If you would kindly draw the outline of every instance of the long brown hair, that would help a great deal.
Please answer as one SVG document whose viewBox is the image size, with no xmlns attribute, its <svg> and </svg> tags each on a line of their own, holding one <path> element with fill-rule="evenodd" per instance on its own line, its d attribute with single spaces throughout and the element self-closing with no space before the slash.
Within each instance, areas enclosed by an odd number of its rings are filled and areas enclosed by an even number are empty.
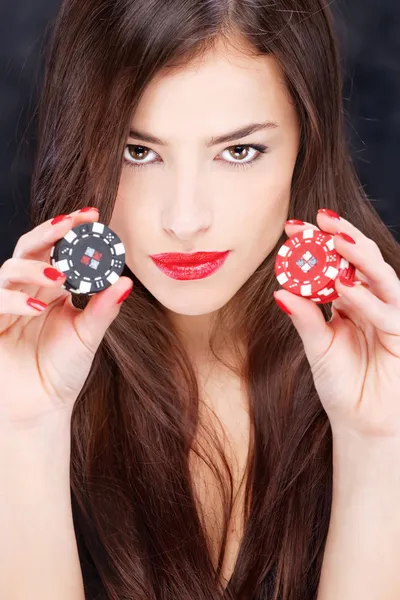
<svg viewBox="0 0 400 600">
<path fill-rule="evenodd" d="M 199 391 L 192 363 L 162 307 L 127 267 L 124 273 L 134 279 L 134 290 L 105 336 L 72 415 L 71 493 L 77 541 L 88 600 L 216 600 L 223 597 L 253 600 L 312 600 L 316 595 L 330 515 L 332 484 L 331 427 L 314 387 L 311 373 L 300 339 L 289 318 L 278 309 L 271 292 L 279 287 L 274 274 L 274 251 L 219 313 L 215 324 L 246 343 L 241 374 L 248 390 L 251 432 L 246 491 L 246 527 L 234 574 L 225 592 L 218 580 L 226 540 L 224 536 L 219 564 L 212 566 L 207 537 L 188 468 L 188 456 L 199 428 Z M 39 111 L 38 145 L 32 184 L 31 225 L 91 203 L 100 208 L 100 222 L 108 223 L 112 215 L 132 113 L 150 80 L 162 69 L 183 67 L 209 50 L 218 38 L 236 33 L 248 41 L 256 54 L 273 54 L 281 66 L 301 123 L 301 142 L 293 176 L 289 217 L 314 222 L 317 209 L 327 206 L 342 215 L 378 244 L 386 261 L 400 274 L 399 247 L 362 189 L 350 159 L 345 139 L 339 54 L 330 11 L 321 0 L 282 0 L 278 3 L 232 0 L 63 0 L 48 53 Z M 221 495 L 228 523 L 231 498 L 229 478 L 220 473 Z M 218 471 L 213 453 L 199 452 L 208 468 Z M 320 307 L 326 319 L 331 318 L 330 304 Z M 74 305 L 83 309 L 86 300 L 74 297 Z M 287 239 L 283 232 L 275 250 Z"/>
</svg>

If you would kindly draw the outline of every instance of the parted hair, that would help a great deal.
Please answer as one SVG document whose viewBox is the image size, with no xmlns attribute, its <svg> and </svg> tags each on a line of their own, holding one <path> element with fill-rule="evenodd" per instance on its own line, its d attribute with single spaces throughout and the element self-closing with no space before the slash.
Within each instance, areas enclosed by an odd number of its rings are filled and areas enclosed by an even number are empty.
<svg viewBox="0 0 400 600">
<path fill-rule="evenodd" d="M 274 255 L 286 238 L 284 232 L 276 247 L 217 315 L 210 344 L 212 351 L 216 332 L 228 330 L 232 339 L 245 344 L 247 354 L 241 357 L 239 372 L 248 392 L 251 429 L 245 502 L 246 528 L 233 575 L 225 591 L 219 581 L 232 502 L 232 478 L 219 441 L 199 418 L 199 390 L 193 366 L 163 307 L 126 266 L 123 274 L 132 277 L 135 287 L 99 346 L 88 378 L 73 410 L 71 426 L 71 497 L 76 535 L 87 600 L 314 600 L 316 595 L 329 523 L 332 494 L 332 440 L 330 424 L 316 392 L 302 343 L 289 318 L 278 309 L 272 292 L 279 287 L 274 274 Z M 63 0 L 46 49 L 45 72 L 38 109 L 38 137 L 30 199 L 32 227 L 58 213 L 67 213 L 89 204 L 99 207 L 101 223 L 110 221 L 120 179 L 124 149 L 133 113 L 147 85 L 161 70 L 183 68 L 212 49 L 217 40 L 241 36 L 256 55 L 272 54 L 278 62 L 299 117 L 301 139 L 293 176 L 288 217 L 314 222 L 317 209 L 327 207 L 342 215 L 378 244 L 384 258 L 400 274 L 398 245 L 359 183 L 347 146 L 339 53 L 331 11 L 322 0 L 147 0 Z M 194 448 L 206 467 L 215 473 L 226 518 L 218 565 L 212 563 L 204 519 L 189 471 L 189 450 Z M 201 427 L 214 450 L 193 443 Z M 320 307 L 327 321 L 331 315 L 330 304 Z M 73 297 L 75 307 L 84 308 L 86 299 Z"/>
</svg>

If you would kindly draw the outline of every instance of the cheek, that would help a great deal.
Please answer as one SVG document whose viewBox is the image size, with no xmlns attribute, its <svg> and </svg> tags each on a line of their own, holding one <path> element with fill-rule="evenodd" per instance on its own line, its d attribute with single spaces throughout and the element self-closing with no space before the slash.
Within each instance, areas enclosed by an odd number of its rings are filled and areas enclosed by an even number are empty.
<svg viewBox="0 0 400 600">
<path fill-rule="evenodd" d="M 110 224 L 110 227 L 116 231 L 124 241 L 130 266 L 134 266 L 134 262 L 132 258 L 135 255 L 147 254 L 149 248 L 157 248 L 157 241 L 159 244 L 159 232 L 157 229 L 157 223 L 159 223 L 159 216 L 157 213 L 157 206 L 151 204 L 149 200 L 154 194 L 149 194 L 148 187 L 144 192 L 144 188 L 137 181 L 133 182 L 132 178 L 129 174 L 121 179 Z M 141 192 L 139 188 L 143 188 Z"/>
<path fill-rule="evenodd" d="M 243 229 L 247 229 L 252 228 L 255 233 L 260 229 L 265 230 L 266 225 L 270 228 L 283 228 L 283 224 L 287 217 L 290 199 L 291 187 L 291 175 L 285 177 L 276 171 L 271 175 L 264 173 L 253 179 L 248 177 L 242 186 L 235 186 L 230 195 L 230 202 L 226 217 L 234 220 Z"/>
<path fill-rule="evenodd" d="M 117 193 L 116 200 L 114 207 L 112 219 L 125 229 L 133 223 L 138 222 L 139 215 L 142 210 L 140 199 L 144 197 L 139 188 L 137 181 L 133 181 L 132 175 L 129 175 L 128 169 L 124 169 L 121 178 Z"/>
</svg>

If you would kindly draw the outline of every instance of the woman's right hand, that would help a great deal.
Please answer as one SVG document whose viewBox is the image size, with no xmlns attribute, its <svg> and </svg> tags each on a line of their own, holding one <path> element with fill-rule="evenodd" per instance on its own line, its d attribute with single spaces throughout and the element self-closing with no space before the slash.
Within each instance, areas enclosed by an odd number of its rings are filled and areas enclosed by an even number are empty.
<svg viewBox="0 0 400 600">
<path fill-rule="evenodd" d="M 98 210 L 92 209 L 84 212 L 77 211 L 53 225 L 50 219 L 20 237 L 11 258 L 5 261 L 0 269 L 0 425 L 23 427 L 35 426 L 50 413 L 63 411 L 70 416 L 74 404 L 89 374 L 94 357 L 107 329 L 118 314 L 121 304 L 117 302 L 132 289 L 133 282 L 127 277 L 120 277 L 117 282 L 105 290 L 92 296 L 83 311 L 74 307 L 71 300 L 71 293 L 62 288 L 65 276 L 58 280 L 49 279 L 45 273 L 55 273 L 50 263 L 50 253 L 52 246 L 72 228 L 82 223 L 98 221 Z M 48 305 L 44 310 L 38 310 L 40 302 Z M 37 301 L 30 306 L 32 298 Z"/>
</svg>

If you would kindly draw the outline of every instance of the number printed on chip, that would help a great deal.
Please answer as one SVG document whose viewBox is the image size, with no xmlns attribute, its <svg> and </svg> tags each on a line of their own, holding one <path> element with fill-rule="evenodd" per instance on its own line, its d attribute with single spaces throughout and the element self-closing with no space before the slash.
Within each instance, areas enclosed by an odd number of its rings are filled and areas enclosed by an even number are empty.
<svg viewBox="0 0 400 600">
<path fill-rule="evenodd" d="M 106 289 L 118 281 L 125 266 L 125 248 L 117 234 L 104 224 L 98 222 L 82 223 L 73 228 L 52 247 L 50 256 L 52 265 L 67 276 L 63 286 L 67 290 L 75 294 L 84 294 L 90 296 Z"/>
</svg>

